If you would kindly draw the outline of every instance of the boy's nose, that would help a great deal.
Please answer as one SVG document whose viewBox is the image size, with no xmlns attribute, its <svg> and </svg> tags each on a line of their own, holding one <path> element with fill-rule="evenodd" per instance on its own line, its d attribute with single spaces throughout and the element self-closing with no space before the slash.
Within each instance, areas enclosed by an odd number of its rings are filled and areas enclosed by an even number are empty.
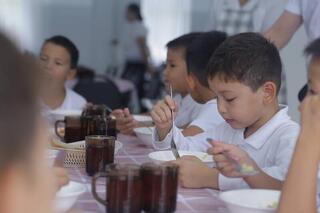
<svg viewBox="0 0 320 213">
<path fill-rule="evenodd" d="M 220 114 L 226 114 L 227 113 L 225 105 L 223 102 L 224 101 L 219 101 L 218 99 L 218 110 Z"/>
</svg>

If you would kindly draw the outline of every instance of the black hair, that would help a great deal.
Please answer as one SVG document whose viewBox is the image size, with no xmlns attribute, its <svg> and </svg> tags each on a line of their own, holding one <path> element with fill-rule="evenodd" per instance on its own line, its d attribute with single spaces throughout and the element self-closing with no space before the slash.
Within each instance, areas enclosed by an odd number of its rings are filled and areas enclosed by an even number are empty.
<svg viewBox="0 0 320 213">
<path fill-rule="evenodd" d="M 35 62 L 30 56 L 21 54 L 13 43 L 0 32 L 0 86 L 0 99 L 2 100 L 0 104 L 0 136 L 1 140 L 0 145 L 0 173 L 11 165 L 11 164 L 28 162 L 31 156 L 31 153 L 34 147 L 35 132 L 38 121 L 40 108 L 38 102 L 40 87 L 40 70 L 36 67 Z"/>
<path fill-rule="evenodd" d="M 57 36 L 54 36 L 45 40 L 45 43 L 52 43 L 60 46 L 66 49 L 68 52 L 70 56 L 71 62 L 71 68 L 73 69 L 77 68 L 78 63 L 79 59 L 79 52 L 76 46 L 71 40 L 64 36 L 60 35 L 55 35 Z"/>
<path fill-rule="evenodd" d="M 185 34 L 170 41 L 166 44 L 166 47 L 169 49 L 182 49 L 183 51 L 183 56 L 186 60 L 186 52 L 188 47 L 196 37 L 197 36 L 203 33 L 199 32 L 193 32 L 191 33 Z"/>
<path fill-rule="evenodd" d="M 221 80 L 227 81 L 232 80 L 238 81 L 245 84 L 255 91 L 266 82 L 270 81 L 276 84 L 278 94 L 281 84 L 281 79 L 282 65 L 280 56 L 278 51 L 274 44 L 273 44 L 261 35 L 257 33 L 241 33 L 227 38 L 216 50 L 210 60 L 207 67 L 207 75 L 210 80 L 217 76 L 221 78 Z"/>
<path fill-rule="evenodd" d="M 135 3 L 130 3 L 127 7 L 127 9 L 135 15 L 138 20 L 142 21 L 143 19 L 143 17 L 142 17 L 139 5 Z"/>
<path fill-rule="evenodd" d="M 307 56 L 316 57 L 320 57 L 320 38 L 318 38 L 314 40 L 305 48 L 304 52 Z"/>
<path fill-rule="evenodd" d="M 200 83 L 204 86 L 209 87 L 208 80 L 206 73 L 206 67 L 212 55 L 222 42 L 227 38 L 227 34 L 223 32 L 217 31 L 213 31 L 211 32 L 207 32 L 200 34 L 188 45 L 186 53 L 187 68 L 188 74 L 192 73 L 196 76 Z"/>
</svg>

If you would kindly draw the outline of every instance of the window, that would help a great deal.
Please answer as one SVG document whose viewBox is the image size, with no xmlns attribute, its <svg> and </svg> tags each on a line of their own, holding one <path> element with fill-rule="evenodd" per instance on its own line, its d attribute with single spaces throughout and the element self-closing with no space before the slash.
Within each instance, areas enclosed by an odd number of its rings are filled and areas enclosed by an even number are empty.
<svg viewBox="0 0 320 213">
<path fill-rule="evenodd" d="M 142 0 L 141 5 L 144 21 L 148 29 L 148 42 L 153 59 L 156 64 L 163 62 L 166 58 L 166 48 L 165 46 L 167 42 L 185 33 L 190 32 L 191 22 L 191 0 Z"/>
</svg>

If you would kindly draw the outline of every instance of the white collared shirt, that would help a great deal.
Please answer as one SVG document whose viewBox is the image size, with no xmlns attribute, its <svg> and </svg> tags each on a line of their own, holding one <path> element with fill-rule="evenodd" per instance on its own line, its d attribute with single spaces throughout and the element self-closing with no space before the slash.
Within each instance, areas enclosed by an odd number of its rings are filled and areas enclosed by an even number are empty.
<svg viewBox="0 0 320 213">
<path fill-rule="evenodd" d="M 125 57 L 127 61 L 143 61 L 143 57 L 138 44 L 137 39 L 140 38 L 146 38 L 148 33 L 147 29 L 144 25 L 142 21 L 134 21 L 132 22 L 127 22 L 125 25 L 125 33 L 122 34 L 123 38 L 124 51 Z"/>
<path fill-rule="evenodd" d="M 204 131 L 207 131 L 212 129 L 217 126 L 224 121 L 222 117 L 218 111 L 217 100 L 215 99 L 213 99 L 204 104 L 201 104 L 201 109 L 198 115 L 189 125 L 190 126 L 196 126 L 200 128 Z"/>
<path fill-rule="evenodd" d="M 291 160 L 299 130 L 299 125 L 291 120 L 287 113 L 288 107 L 281 106 L 281 110 L 277 113 L 266 123 L 248 138 L 244 138 L 244 129 L 234 129 L 228 124 L 224 122 L 215 129 L 192 137 L 184 137 L 178 129 L 174 128 L 174 139 L 178 148 L 181 150 L 189 150 L 206 152 L 211 145 L 205 140 L 209 138 L 227 143 L 236 145 L 240 147 L 249 154 L 249 155 L 265 173 L 279 180 L 284 180 Z M 219 190 L 225 190 L 241 188 L 250 188 L 242 178 L 228 178 L 220 174 L 219 175 Z M 168 134 L 166 138 L 162 141 L 154 141 L 154 147 L 158 149 L 166 149 L 170 148 L 171 134 Z M 158 135 L 153 135 L 154 139 L 158 138 Z"/>
<path fill-rule="evenodd" d="M 311 41 L 319 37 L 320 37 L 320 1 L 318 0 L 289 0 L 289 1 L 286 6 L 285 10 L 292 13 L 302 17 L 303 21 L 309 40 L 310 41 Z"/>
<path fill-rule="evenodd" d="M 174 101 L 178 104 L 178 110 L 177 114 L 175 118 L 175 125 L 179 128 L 181 128 L 187 126 L 198 117 L 199 113 L 201 112 L 202 106 L 202 105 L 193 100 L 193 99 L 190 94 L 189 94 L 184 97 L 179 96 L 181 95 L 177 95 L 174 97 Z"/>
</svg>

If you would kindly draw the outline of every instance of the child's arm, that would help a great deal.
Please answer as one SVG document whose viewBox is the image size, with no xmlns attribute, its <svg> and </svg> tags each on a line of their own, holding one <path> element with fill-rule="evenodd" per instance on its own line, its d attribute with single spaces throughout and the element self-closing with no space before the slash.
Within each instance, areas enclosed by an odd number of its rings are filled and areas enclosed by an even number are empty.
<svg viewBox="0 0 320 213">
<path fill-rule="evenodd" d="M 196 157 L 192 156 L 184 156 L 179 159 L 173 162 L 179 165 L 179 180 L 180 184 L 182 187 L 191 188 L 211 188 L 218 189 L 218 173 L 217 169 L 208 167 L 208 166 L 204 164 L 201 160 Z"/>
<path fill-rule="evenodd" d="M 133 117 L 130 112 L 128 108 L 123 109 L 125 110 L 119 109 L 117 109 L 112 112 L 111 115 L 115 116 L 117 121 L 116 123 L 116 127 L 119 132 L 123 134 L 131 135 L 134 134 L 133 129 L 137 127 L 138 127 L 138 123 Z"/>
<path fill-rule="evenodd" d="M 213 148 L 208 149 L 208 153 L 214 155 L 214 159 L 216 163 L 217 168 L 223 176 L 219 177 L 220 185 L 220 189 L 228 189 L 229 186 L 236 188 L 248 186 L 251 188 L 256 188 L 275 189 L 280 190 L 282 186 L 282 181 L 275 178 L 266 173 L 266 171 L 270 172 L 278 170 L 280 166 L 278 165 L 271 166 L 271 168 L 260 168 L 257 164 L 245 151 L 234 145 L 214 141 L 216 142 L 212 142 Z M 252 170 L 259 172 L 254 175 L 247 175 L 240 172 L 238 168 L 239 164 L 241 166 L 248 166 L 252 168 Z"/>
<path fill-rule="evenodd" d="M 293 158 L 283 189 L 278 210 L 279 213 L 286 212 L 316 212 L 317 208 L 316 200 L 317 192 L 317 175 L 320 156 L 320 145 L 319 141 L 320 135 L 320 96 L 313 96 L 311 97 L 307 97 L 304 101 L 301 108 L 301 123 L 302 127 Z"/>
<path fill-rule="evenodd" d="M 303 21 L 301 16 L 292 13 L 287 11 L 284 11 L 277 21 L 273 24 L 271 28 L 264 33 L 264 36 L 272 41 L 277 47 L 279 49 L 283 48 L 289 41 L 294 34 L 301 25 Z"/>
</svg>

